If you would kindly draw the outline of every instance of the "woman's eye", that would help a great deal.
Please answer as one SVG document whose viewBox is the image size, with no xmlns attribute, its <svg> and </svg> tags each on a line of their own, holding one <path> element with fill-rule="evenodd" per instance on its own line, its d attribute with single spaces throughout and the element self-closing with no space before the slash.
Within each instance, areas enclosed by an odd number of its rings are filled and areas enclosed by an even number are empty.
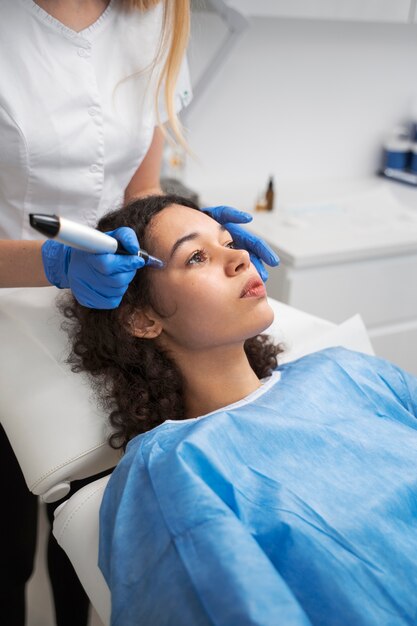
<svg viewBox="0 0 417 626">
<path fill-rule="evenodd" d="M 187 261 L 186 265 L 191 265 L 203 263 L 207 260 L 207 255 L 205 251 L 203 250 L 197 250 L 199 251 L 195 251 Z"/>
<path fill-rule="evenodd" d="M 195 265 L 204 263 L 209 259 L 208 254 L 205 249 L 201 249 L 194 252 L 189 258 L 186 262 L 186 265 Z M 233 249 L 237 248 L 233 240 L 232 240 L 224 244 L 224 247 Z"/>
</svg>

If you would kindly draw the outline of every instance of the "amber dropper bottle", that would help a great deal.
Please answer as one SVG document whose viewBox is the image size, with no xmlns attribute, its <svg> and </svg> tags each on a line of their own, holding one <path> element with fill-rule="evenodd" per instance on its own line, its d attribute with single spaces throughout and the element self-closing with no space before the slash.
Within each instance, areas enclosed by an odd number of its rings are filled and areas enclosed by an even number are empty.
<svg viewBox="0 0 417 626">
<path fill-rule="evenodd" d="M 266 210 L 268 211 L 272 211 L 274 207 L 274 190 L 273 177 L 271 176 L 268 183 L 267 190 L 265 195 L 266 205 Z"/>
</svg>

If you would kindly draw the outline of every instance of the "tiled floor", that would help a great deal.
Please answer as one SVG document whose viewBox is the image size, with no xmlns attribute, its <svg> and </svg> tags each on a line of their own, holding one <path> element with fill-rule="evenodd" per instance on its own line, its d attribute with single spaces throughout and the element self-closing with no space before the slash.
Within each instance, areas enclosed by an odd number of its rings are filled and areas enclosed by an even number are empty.
<svg viewBox="0 0 417 626">
<path fill-rule="evenodd" d="M 45 509 L 41 504 L 39 514 L 38 539 L 35 572 L 29 583 L 27 593 L 27 612 L 28 616 L 26 626 L 55 626 L 52 604 L 46 567 L 46 543 L 48 530 L 47 526 L 48 524 Z M 103 626 L 96 613 L 92 610 L 90 618 L 90 626 Z"/>
</svg>

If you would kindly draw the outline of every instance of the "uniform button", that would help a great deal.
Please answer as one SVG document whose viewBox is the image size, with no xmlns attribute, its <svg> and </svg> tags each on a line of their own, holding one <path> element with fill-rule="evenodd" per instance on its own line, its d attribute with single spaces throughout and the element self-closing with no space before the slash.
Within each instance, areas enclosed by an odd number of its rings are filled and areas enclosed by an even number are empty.
<svg viewBox="0 0 417 626">
<path fill-rule="evenodd" d="M 82 48 L 78 48 L 78 55 L 85 58 L 90 56 L 90 52 L 88 49 Z"/>
<path fill-rule="evenodd" d="M 98 110 L 94 107 L 90 107 L 88 110 L 88 112 L 90 116 L 94 116 L 98 114 Z"/>
<path fill-rule="evenodd" d="M 101 169 L 99 165 L 95 164 L 94 164 L 90 166 L 90 172 L 94 173 L 100 171 L 100 169 Z"/>
</svg>

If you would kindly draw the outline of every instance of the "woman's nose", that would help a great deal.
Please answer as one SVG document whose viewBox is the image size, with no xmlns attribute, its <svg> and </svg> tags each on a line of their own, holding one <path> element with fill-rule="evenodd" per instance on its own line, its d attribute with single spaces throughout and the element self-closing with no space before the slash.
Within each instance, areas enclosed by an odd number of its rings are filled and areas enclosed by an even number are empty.
<svg viewBox="0 0 417 626">
<path fill-rule="evenodd" d="M 250 258 L 249 254 L 246 250 L 242 249 L 238 249 L 228 248 L 227 252 L 225 268 L 226 274 L 232 276 L 237 274 L 245 270 L 249 267 L 250 263 Z"/>
</svg>

